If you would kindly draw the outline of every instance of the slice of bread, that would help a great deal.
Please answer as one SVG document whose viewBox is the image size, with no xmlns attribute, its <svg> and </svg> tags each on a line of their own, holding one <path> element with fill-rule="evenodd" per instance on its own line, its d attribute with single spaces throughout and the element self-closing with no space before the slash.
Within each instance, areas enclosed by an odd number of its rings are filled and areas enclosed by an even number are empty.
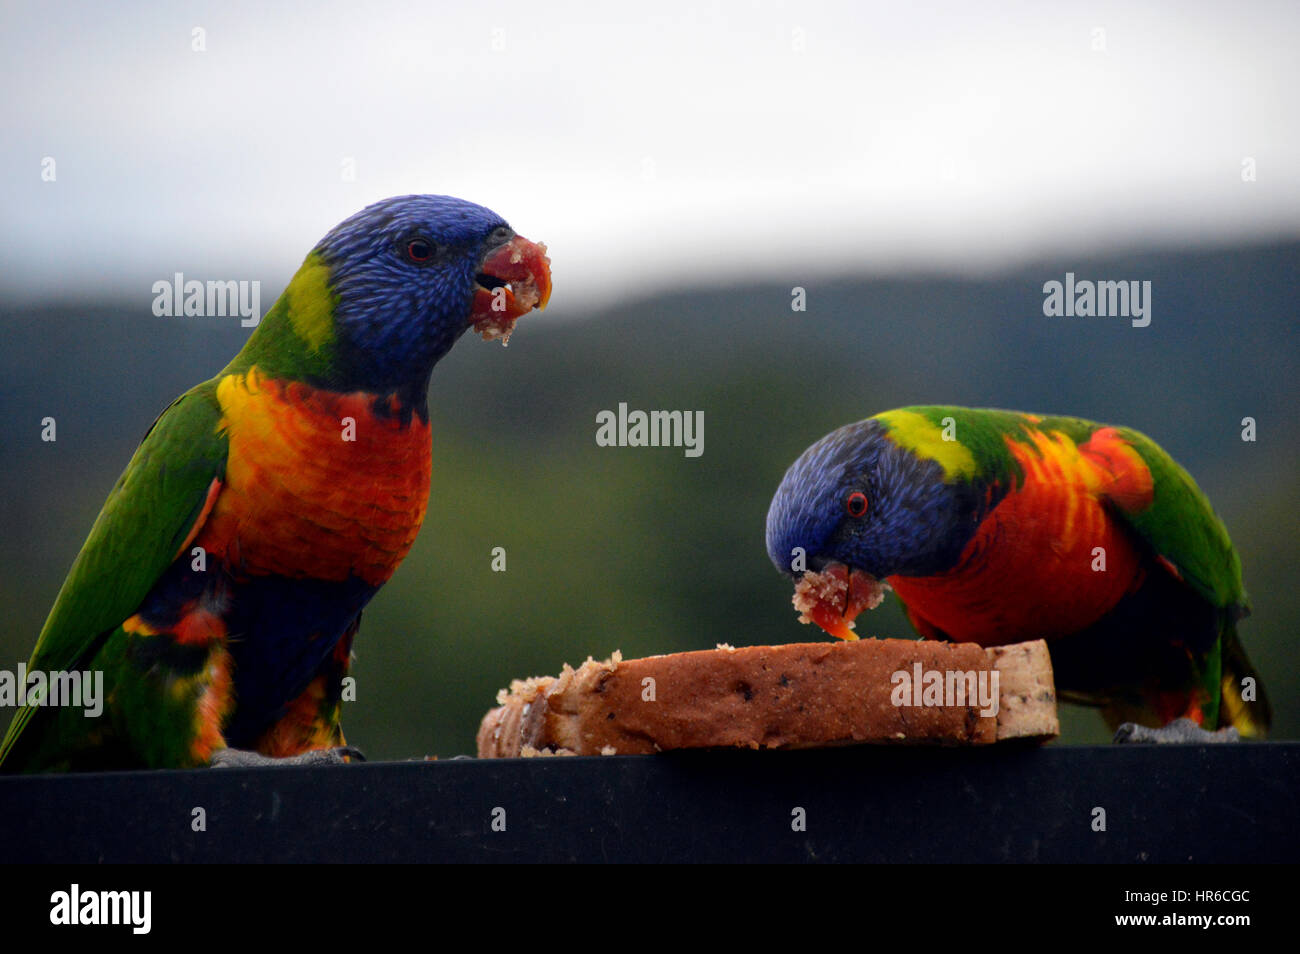
<svg viewBox="0 0 1300 954">
<path fill-rule="evenodd" d="M 518 680 L 497 695 L 499 706 L 485 715 L 477 736 L 479 757 L 510 757 L 548 754 L 644 754 L 673 749 L 722 747 L 799 748 L 859 743 L 984 744 L 1011 738 L 1047 739 L 1059 733 L 1052 671 L 1046 643 L 1039 641 L 986 649 L 972 643 L 869 639 L 853 642 L 826 642 L 718 649 L 623 660 L 618 653 L 604 662 L 589 660 L 576 670 L 566 664 L 560 676 Z"/>
</svg>

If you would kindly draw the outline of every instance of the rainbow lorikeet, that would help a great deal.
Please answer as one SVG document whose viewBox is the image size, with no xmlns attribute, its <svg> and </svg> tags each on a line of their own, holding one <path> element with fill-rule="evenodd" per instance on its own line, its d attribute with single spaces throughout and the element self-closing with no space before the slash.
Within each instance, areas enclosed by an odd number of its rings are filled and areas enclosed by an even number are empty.
<svg viewBox="0 0 1300 954">
<path fill-rule="evenodd" d="M 994 645 L 1046 638 L 1062 697 L 1099 706 L 1120 740 L 1172 741 L 1208 737 L 1221 725 L 1251 737 L 1265 734 L 1271 717 L 1267 699 L 1237 637 L 1236 624 L 1249 611 L 1239 559 L 1224 526 L 1189 474 L 1155 443 L 1138 432 L 1074 418 L 941 406 L 898 409 L 840 428 L 809 447 L 786 471 L 767 516 L 767 550 L 777 567 L 798 581 L 795 601 L 803 616 L 839 638 L 853 639 L 852 619 L 893 587 L 915 629 L 926 638 Z M 1236 736 L 1230 729 L 1213 740 Z"/>
<path fill-rule="evenodd" d="M 18 711 L 0 746 L 3 770 L 22 771 L 254 764 L 275 760 L 344 761 L 349 755 L 340 726 L 341 690 L 362 610 L 408 553 L 425 516 L 431 476 L 431 438 L 427 390 L 433 367 L 471 326 L 488 339 L 508 337 L 516 318 L 547 303 L 552 283 L 545 248 L 516 235 L 503 219 L 486 208 L 447 196 L 417 195 L 379 201 L 339 224 L 317 244 L 236 357 L 222 372 L 178 397 L 153 424 L 109 496 L 44 623 L 28 671 L 102 671 L 105 702 L 100 718 L 87 718 L 84 709 L 28 704 Z"/>
</svg>

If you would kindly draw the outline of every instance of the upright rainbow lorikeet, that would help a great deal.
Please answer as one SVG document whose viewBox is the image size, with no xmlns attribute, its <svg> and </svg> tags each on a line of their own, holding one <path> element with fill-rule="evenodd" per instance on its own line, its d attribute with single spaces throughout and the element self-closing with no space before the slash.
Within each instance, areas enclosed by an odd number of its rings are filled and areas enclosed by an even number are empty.
<svg viewBox="0 0 1300 954">
<path fill-rule="evenodd" d="M 44 624 L 28 670 L 103 672 L 106 702 L 101 718 L 87 718 L 83 709 L 28 705 L 18 711 L 0 746 L 0 761 L 7 772 L 346 760 L 349 755 L 340 726 L 342 683 L 362 610 L 408 553 L 425 515 L 431 479 L 431 438 L 427 390 L 433 367 L 471 326 L 488 339 L 508 337 L 516 318 L 547 303 L 552 282 L 544 246 L 526 241 L 487 208 L 451 197 L 424 195 L 381 200 L 339 224 L 317 244 L 240 352 L 222 372 L 179 397 L 157 418 L 107 499 Z"/>
<path fill-rule="evenodd" d="M 1236 738 L 1234 731 L 1212 736 L 1207 730 L 1229 726 L 1248 736 L 1263 736 L 1271 716 L 1264 693 L 1237 637 L 1236 622 L 1249 612 L 1239 558 L 1221 521 L 1188 473 L 1154 442 L 1136 431 L 1072 418 L 943 406 L 895 409 L 838 429 L 808 448 L 786 472 L 770 506 L 766 534 L 768 554 L 777 567 L 798 581 L 796 604 L 808 620 L 840 638 L 853 639 L 852 619 L 864 608 L 878 604 L 887 583 L 898 595 L 912 624 L 923 637 L 992 645 L 1045 638 L 1063 697 L 1099 706 L 1121 741 Z"/>
</svg>

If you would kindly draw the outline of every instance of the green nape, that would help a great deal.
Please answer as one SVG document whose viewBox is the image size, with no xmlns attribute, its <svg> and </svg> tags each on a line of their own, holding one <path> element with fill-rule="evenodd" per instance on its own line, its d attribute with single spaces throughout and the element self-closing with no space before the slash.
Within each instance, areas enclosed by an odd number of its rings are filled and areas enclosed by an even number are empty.
<svg viewBox="0 0 1300 954">
<path fill-rule="evenodd" d="M 1005 437 L 1023 441 L 1028 420 L 1018 412 L 969 408 L 957 406 L 912 406 L 884 412 L 874 417 L 884 423 L 891 440 L 922 457 L 940 462 L 949 483 L 956 480 L 1005 483 L 1023 478 L 1023 472 L 1006 447 Z"/>
<path fill-rule="evenodd" d="M 337 345 L 334 312 L 339 298 L 330 285 L 330 268 L 316 252 L 307 257 L 282 294 L 261 320 L 251 336 L 223 373 L 241 373 L 256 365 L 262 372 L 278 378 L 329 382 L 339 377 Z"/>
</svg>

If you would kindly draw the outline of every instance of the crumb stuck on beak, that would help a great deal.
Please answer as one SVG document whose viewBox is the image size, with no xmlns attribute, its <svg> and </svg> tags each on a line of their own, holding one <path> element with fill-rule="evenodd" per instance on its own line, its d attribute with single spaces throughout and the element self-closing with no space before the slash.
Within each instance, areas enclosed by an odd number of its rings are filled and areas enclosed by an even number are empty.
<svg viewBox="0 0 1300 954">
<path fill-rule="evenodd" d="M 814 623 L 834 637 L 846 640 L 855 640 L 859 638 L 854 631 L 854 619 L 864 610 L 876 608 L 890 589 L 888 585 L 859 570 L 851 570 L 843 564 L 831 563 L 822 572 L 806 571 L 796 584 L 792 601 L 802 623 Z"/>
</svg>

